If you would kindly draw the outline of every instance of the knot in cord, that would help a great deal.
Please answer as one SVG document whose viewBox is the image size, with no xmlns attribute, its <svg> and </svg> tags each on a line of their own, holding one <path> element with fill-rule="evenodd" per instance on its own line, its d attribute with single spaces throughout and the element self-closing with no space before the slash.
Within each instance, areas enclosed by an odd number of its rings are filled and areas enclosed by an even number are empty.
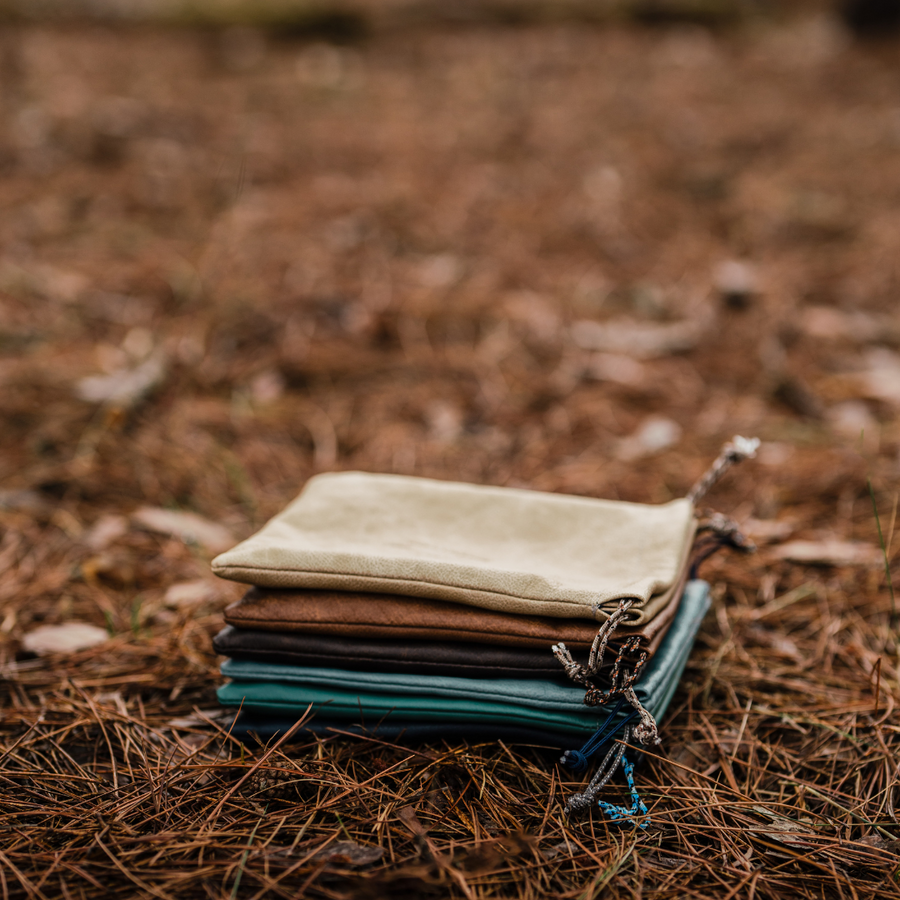
<svg viewBox="0 0 900 900">
<path fill-rule="evenodd" d="M 570 817 L 589 808 L 596 802 L 599 809 L 614 823 L 627 822 L 641 828 L 647 828 L 650 822 L 648 817 L 639 822 L 635 816 L 647 816 L 648 810 L 638 794 L 634 783 L 633 764 L 623 755 L 629 738 L 629 727 L 625 726 L 618 744 L 611 747 L 590 783 L 584 791 L 574 794 L 568 799 L 565 809 L 566 815 Z M 630 808 L 619 806 L 597 799 L 597 795 L 604 788 L 621 764 L 624 772 L 632 803 Z"/>
<path fill-rule="evenodd" d="M 587 769 L 589 762 L 589 758 L 582 752 L 578 750 L 566 750 L 560 760 L 561 763 L 568 768 L 575 774 L 581 774 Z"/>
<path fill-rule="evenodd" d="M 619 717 L 625 704 L 621 698 L 597 730 L 584 744 L 579 750 L 568 750 L 564 752 L 560 762 L 575 773 L 580 774 L 585 771 L 594 757 L 615 738 L 615 734 L 637 717 L 637 713 L 633 711 L 624 716 L 624 720 Z"/>
<path fill-rule="evenodd" d="M 648 652 L 640 649 L 640 637 L 632 636 L 625 640 L 620 648 L 611 673 L 609 688 L 605 691 L 592 685 L 590 679 L 597 676 L 602 667 L 608 642 L 634 602 L 633 598 L 623 598 L 619 603 L 618 607 L 601 626 L 592 644 L 587 666 L 583 666 L 576 662 L 565 644 L 561 642 L 552 646 L 551 650 L 564 669 L 568 679 L 586 688 L 583 702 L 589 706 L 604 705 L 614 697 L 624 697 L 631 705 L 641 720 L 635 729 L 635 737 L 642 744 L 659 743 L 658 728 L 652 715 L 642 705 L 633 688 L 648 658 Z M 625 673 L 622 664 L 627 653 L 639 654 L 630 673 Z"/>
<path fill-rule="evenodd" d="M 624 691 L 624 695 L 634 708 L 641 720 L 639 724 L 633 729 L 633 735 L 638 742 L 644 745 L 661 743 L 657 723 L 651 713 L 642 705 L 633 688 L 629 687 Z"/>
<path fill-rule="evenodd" d="M 551 646 L 551 651 L 564 668 L 567 677 L 571 680 L 579 684 L 586 685 L 586 676 L 584 668 L 574 660 L 570 652 L 563 642 Z"/>
<path fill-rule="evenodd" d="M 629 729 L 627 725 L 623 730 L 620 740 L 610 748 L 588 786 L 583 792 L 573 794 L 566 803 L 566 815 L 588 808 L 595 802 L 597 795 L 609 781 L 621 762 L 629 735 Z"/>
<path fill-rule="evenodd" d="M 721 513 L 704 508 L 697 529 L 697 539 L 694 545 L 690 574 L 691 579 L 697 577 L 699 566 L 712 555 L 724 547 L 729 547 L 744 553 L 752 553 L 756 551 L 756 545 L 740 531 L 740 527 L 737 522 Z"/>
</svg>

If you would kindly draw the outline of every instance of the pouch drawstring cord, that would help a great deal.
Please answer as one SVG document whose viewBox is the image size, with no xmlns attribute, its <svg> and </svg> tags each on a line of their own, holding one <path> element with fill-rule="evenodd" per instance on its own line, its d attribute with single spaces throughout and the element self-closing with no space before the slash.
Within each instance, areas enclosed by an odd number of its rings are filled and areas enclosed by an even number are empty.
<svg viewBox="0 0 900 900">
<path fill-rule="evenodd" d="M 754 458 L 761 442 L 758 438 L 746 438 L 736 435 L 732 440 L 724 445 L 720 454 L 703 476 L 696 482 L 687 494 L 687 498 L 694 505 L 711 489 L 732 466 L 744 460 Z"/>
<path fill-rule="evenodd" d="M 647 807 L 640 798 L 635 787 L 633 775 L 633 765 L 624 755 L 625 747 L 631 734 L 629 726 L 625 725 L 620 739 L 610 748 L 588 786 L 583 792 L 573 794 L 567 801 L 565 810 L 568 815 L 590 808 L 596 801 L 599 809 L 614 823 L 627 822 L 643 829 L 647 828 L 650 823 Z M 610 780 L 621 763 L 632 800 L 631 809 L 597 800 L 597 796 Z M 635 817 L 639 815 L 646 817 L 639 821 Z"/>
<path fill-rule="evenodd" d="M 702 518 L 698 527 L 689 577 L 693 579 L 698 577 L 698 569 L 701 564 L 720 549 L 726 546 L 744 553 L 754 553 L 757 549 L 755 544 L 741 532 L 737 523 L 732 519 L 720 513 L 703 509 Z"/>
<path fill-rule="evenodd" d="M 624 725 L 628 725 L 638 715 L 636 711 L 631 711 L 624 720 L 613 723 L 617 718 L 624 704 L 621 699 L 603 723 L 585 743 L 580 750 L 565 750 L 559 761 L 575 774 L 581 774 L 586 771 L 591 761 L 607 743 L 613 739 L 615 735 Z"/>
<path fill-rule="evenodd" d="M 618 607 L 601 626 L 592 644 L 587 666 L 577 663 L 562 641 L 550 648 L 572 681 L 585 687 L 584 704 L 591 706 L 603 705 L 614 697 L 620 698 L 611 713 L 580 750 L 566 750 L 560 761 L 578 775 L 586 770 L 592 758 L 621 731 L 621 736 L 608 751 L 586 789 L 569 797 L 565 809 L 567 815 L 590 808 L 595 802 L 612 823 L 627 823 L 646 829 L 650 823 L 648 812 L 635 787 L 632 762 L 625 757 L 625 746 L 632 735 L 642 745 L 661 743 L 655 718 L 641 703 L 633 687 L 649 657 L 647 651 L 640 648 L 640 637 L 630 637 L 621 644 L 612 669 L 609 688 L 604 691 L 594 686 L 590 680 L 599 674 L 610 638 L 633 604 L 633 598 L 620 600 Z M 700 563 L 724 544 L 749 553 L 756 549 L 753 543 L 741 534 L 735 522 L 722 514 L 706 512 L 707 518 L 697 529 L 709 535 L 699 543 L 691 571 L 693 578 Z M 694 506 L 721 478 L 736 463 L 755 457 L 760 444 L 759 439 L 736 436 L 724 448 L 709 469 L 692 487 L 686 497 Z M 621 763 L 632 801 L 630 809 L 598 800 L 597 796 L 610 780 Z M 638 656 L 629 674 L 622 669 L 623 658 L 630 653 Z M 615 722 L 627 700 L 633 710 L 621 722 Z M 632 728 L 631 723 L 638 716 L 641 721 Z"/>
<path fill-rule="evenodd" d="M 630 809 L 598 800 L 598 806 L 612 822 L 626 821 L 645 830 L 649 826 L 650 822 L 647 808 L 639 796 L 634 783 L 633 768 L 633 763 L 622 754 L 622 767 L 631 796 L 632 804 Z M 638 815 L 647 817 L 639 821 L 634 818 Z"/>
<path fill-rule="evenodd" d="M 620 600 L 618 607 L 601 626 L 592 644 L 587 666 L 577 663 L 563 642 L 553 645 L 552 651 L 570 679 L 585 688 L 584 703 L 589 706 L 604 705 L 614 697 L 619 699 L 607 718 L 580 750 L 567 750 L 560 761 L 578 775 L 586 770 L 591 759 L 619 733 L 620 737 L 609 749 L 585 791 L 571 795 L 566 805 L 567 815 L 589 808 L 622 763 L 632 796 L 631 810 L 598 801 L 598 806 L 612 822 L 629 822 L 646 828 L 650 819 L 637 823 L 633 816 L 646 814 L 646 808 L 634 788 L 633 766 L 624 756 L 625 745 L 632 734 L 641 743 L 660 743 L 655 719 L 641 703 L 633 687 L 648 657 L 647 651 L 640 649 L 640 638 L 630 637 L 620 647 L 612 670 L 609 689 L 601 690 L 590 682 L 601 670 L 609 640 L 633 604 L 633 598 Z M 637 653 L 638 657 L 629 673 L 623 669 L 623 660 L 628 653 Z M 617 721 L 626 702 L 633 708 L 623 720 Z M 632 731 L 631 723 L 638 716 L 640 721 Z"/>
<path fill-rule="evenodd" d="M 611 674 L 611 686 L 605 691 L 594 686 L 590 680 L 598 675 L 602 667 L 608 642 L 617 627 L 625 617 L 634 602 L 632 598 L 620 600 L 618 607 L 601 626 L 592 644 L 587 666 L 583 666 L 575 661 L 563 642 L 551 646 L 552 653 L 563 666 L 568 677 L 576 683 L 585 687 L 584 703 L 589 706 L 605 705 L 612 697 L 621 697 L 629 702 L 641 719 L 641 723 L 635 728 L 635 737 L 642 743 L 659 743 L 658 730 L 654 718 L 642 705 L 633 688 L 634 683 L 639 676 L 648 657 L 647 650 L 640 650 L 639 637 L 630 637 L 620 647 Z M 626 653 L 639 653 L 631 673 L 626 673 L 621 665 Z"/>
</svg>

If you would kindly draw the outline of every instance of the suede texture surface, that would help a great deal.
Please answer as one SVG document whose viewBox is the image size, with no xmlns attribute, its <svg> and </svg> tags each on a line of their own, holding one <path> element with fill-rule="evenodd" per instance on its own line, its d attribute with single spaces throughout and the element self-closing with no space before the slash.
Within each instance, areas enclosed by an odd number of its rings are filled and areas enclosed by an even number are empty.
<svg viewBox="0 0 900 900">
<path fill-rule="evenodd" d="M 552 678 L 561 675 L 559 664 L 548 650 L 507 647 L 473 643 L 373 640 L 290 633 L 251 631 L 227 626 L 213 638 L 213 647 L 217 653 L 235 659 L 305 667 L 335 667 L 360 671 L 390 671 L 420 674 L 472 677 L 498 677 L 527 678 L 539 676 Z"/>
<path fill-rule="evenodd" d="M 319 631 L 256 630 L 228 625 L 213 638 L 213 646 L 217 654 L 233 658 L 307 667 L 333 667 L 365 671 L 390 671 L 470 677 L 564 677 L 549 648 L 565 635 L 565 643 L 572 650 L 587 650 L 598 628 L 573 619 L 571 632 L 564 627 L 565 620 L 547 618 L 536 622 L 551 632 L 538 647 L 468 641 L 447 641 L 439 630 L 428 634 L 430 640 L 412 640 L 401 638 L 371 639 L 371 626 L 361 625 L 352 636 L 326 634 Z M 641 636 L 641 648 L 653 655 L 672 622 L 678 607 L 678 601 L 669 604 L 650 622 L 637 628 L 618 629 L 610 641 L 605 669 L 611 667 L 618 647 L 626 636 Z M 433 601 L 421 601 L 427 604 L 436 604 L 468 615 L 515 620 L 525 618 Z M 322 604 L 322 609 L 331 615 L 334 605 Z M 302 595 L 294 605 L 302 607 Z M 407 598 L 397 598 L 402 604 Z"/>
<path fill-rule="evenodd" d="M 291 635 L 310 639 L 332 637 L 353 641 L 375 642 L 400 647 L 415 642 L 474 644 L 547 651 L 552 644 L 562 641 L 572 649 L 589 648 L 597 632 L 598 623 L 574 619 L 514 615 L 453 603 L 383 594 L 362 594 L 358 592 L 293 591 L 251 588 L 242 599 L 226 608 L 225 620 L 246 636 L 228 635 L 232 647 L 239 639 L 263 647 L 265 631 L 285 639 L 281 646 L 287 648 Z M 674 618 L 689 571 L 685 566 L 662 607 L 654 617 L 640 625 L 619 627 L 609 642 L 613 648 L 632 635 L 641 637 L 643 646 L 651 653 L 655 651 Z M 315 652 L 315 645 L 306 640 L 303 652 Z M 216 652 L 233 655 L 223 649 Z M 339 656 L 349 655 L 338 649 Z"/>
<path fill-rule="evenodd" d="M 253 536 L 212 561 L 216 575 L 258 586 L 386 593 L 449 601 L 516 614 L 595 619 L 595 607 L 607 615 L 622 598 L 634 598 L 633 621 L 640 622 L 656 613 L 651 601 L 671 590 L 685 562 L 695 530 L 692 504 L 686 498 L 655 506 L 514 489 L 445 482 L 401 476 L 347 472 L 312 477 L 297 499 Z"/>
<path fill-rule="evenodd" d="M 584 688 L 548 679 L 467 678 L 390 673 L 363 673 L 339 669 L 283 666 L 245 661 L 227 661 L 222 667 L 222 673 L 233 680 L 219 689 L 218 696 L 223 705 L 241 706 L 255 712 L 300 713 L 310 704 L 332 720 L 348 719 L 369 726 L 395 714 L 402 721 L 454 723 L 495 723 L 515 727 L 536 728 L 577 733 L 594 729 L 605 708 L 583 705 Z M 688 658 L 697 630 L 709 606 L 708 586 L 702 581 L 691 581 L 687 586 L 675 620 L 636 686 L 636 692 L 648 710 L 659 718 L 667 708 Z"/>
<path fill-rule="evenodd" d="M 387 741 L 401 741 L 406 744 L 443 740 L 502 741 L 507 744 L 525 744 L 556 750 L 571 744 L 575 738 L 566 738 L 564 733 L 533 727 L 503 725 L 498 723 L 454 722 L 420 722 L 404 720 L 394 716 L 366 727 L 340 719 L 331 720 L 321 715 L 312 719 L 296 733 L 298 740 L 315 736 L 327 737 L 344 736 L 372 737 Z M 280 715 L 276 713 L 256 713 L 244 710 L 238 714 L 230 732 L 233 737 L 253 744 L 257 738 L 264 742 L 286 732 L 297 721 L 297 716 Z"/>
</svg>

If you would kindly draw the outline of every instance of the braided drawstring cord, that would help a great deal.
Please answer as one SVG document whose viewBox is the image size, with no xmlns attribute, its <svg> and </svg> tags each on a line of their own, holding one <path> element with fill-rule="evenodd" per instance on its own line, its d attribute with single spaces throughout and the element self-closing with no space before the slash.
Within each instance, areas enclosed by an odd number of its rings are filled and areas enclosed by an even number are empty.
<svg viewBox="0 0 900 900">
<path fill-rule="evenodd" d="M 622 733 L 622 738 L 610 748 L 588 786 L 583 792 L 573 794 L 566 803 L 566 811 L 567 815 L 590 808 L 594 803 L 599 792 L 605 787 L 618 767 L 623 757 L 626 743 L 630 734 L 630 729 L 626 726 Z"/>
<path fill-rule="evenodd" d="M 601 671 L 608 643 L 618 625 L 625 619 L 634 600 L 622 599 L 617 608 L 601 626 L 592 644 L 587 666 L 578 664 L 563 643 L 552 646 L 552 651 L 572 681 L 585 687 L 584 703 L 589 706 L 604 705 L 614 698 L 618 699 L 610 714 L 580 750 L 567 750 L 560 761 L 578 775 L 585 771 L 593 758 L 620 733 L 618 740 L 610 747 L 586 790 L 571 796 L 566 805 L 567 816 L 585 810 L 597 801 L 599 809 L 614 823 L 631 823 L 646 828 L 649 821 L 636 822 L 634 815 L 646 815 L 647 811 L 634 786 L 633 766 L 624 756 L 625 745 L 632 735 L 642 744 L 660 743 L 657 725 L 652 715 L 639 700 L 633 686 L 640 675 L 648 657 L 637 636 L 628 637 L 620 647 L 610 675 L 610 687 L 602 691 L 589 681 Z M 621 763 L 623 765 L 632 799 L 632 807 L 628 809 L 597 800 L 597 796 L 610 780 Z M 623 663 L 628 655 L 637 656 L 629 673 L 624 670 Z M 617 721 L 627 702 L 633 708 L 623 720 Z M 633 729 L 631 724 L 635 718 L 641 719 Z"/>
<path fill-rule="evenodd" d="M 588 786 L 583 792 L 574 794 L 568 799 L 565 809 L 567 816 L 589 809 L 596 802 L 599 809 L 607 816 L 611 823 L 618 824 L 628 823 L 646 830 L 650 823 L 647 807 L 640 798 L 634 783 L 632 762 L 625 757 L 625 748 L 630 736 L 630 728 L 626 725 L 623 730 L 619 741 L 610 748 Z M 630 809 L 597 799 L 597 795 L 607 785 L 621 763 L 632 801 Z M 639 822 L 635 816 L 644 816 Z"/>
<path fill-rule="evenodd" d="M 700 522 L 697 529 L 697 539 L 694 545 L 690 577 L 697 578 L 699 566 L 707 559 L 723 547 L 729 547 L 747 554 L 756 552 L 756 545 L 740 531 L 739 525 L 732 519 L 718 512 L 706 509 L 700 514 Z"/>
<path fill-rule="evenodd" d="M 586 688 L 583 702 L 589 706 L 604 705 L 614 697 L 620 697 L 628 701 L 642 720 L 635 730 L 635 738 L 642 743 L 659 743 L 658 730 L 652 715 L 643 707 L 633 688 L 648 659 L 648 652 L 640 648 L 640 637 L 632 636 L 626 639 L 620 647 L 610 675 L 610 686 L 606 691 L 594 686 L 589 680 L 598 675 L 602 667 L 608 642 L 617 627 L 625 618 L 634 601 L 630 597 L 620 601 L 618 607 L 601 626 L 592 644 L 587 666 L 583 666 L 575 661 L 562 641 L 551 648 L 554 655 L 563 666 L 569 679 Z M 624 671 L 623 662 L 630 653 L 637 656 L 630 672 Z"/>
<path fill-rule="evenodd" d="M 732 466 L 746 459 L 754 458 L 760 445 L 760 440 L 756 438 L 745 438 L 738 435 L 724 445 L 720 454 L 707 471 L 694 485 L 688 493 L 687 498 L 694 505 L 711 489 Z"/>
<path fill-rule="evenodd" d="M 628 809 L 598 799 L 598 806 L 613 823 L 627 822 L 643 829 L 648 828 L 650 821 L 647 808 L 639 796 L 634 783 L 633 770 L 633 764 L 622 754 L 622 767 L 631 796 L 632 806 Z M 639 821 L 634 818 L 639 815 L 647 817 Z"/>
<path fill-rule="evenodd" d="M 633 598 L 628 598 L 620 601 L 617 608 L 600 627 L 592 643 L 587 667 L 575 662 L 570 652 L 563 642 L 553 645 L 551 651 L 564 668 L 567 676 L 576 683 L 586 687 L 589 687 L 589 679 L 597 675 L 602 667 L 608 641 L 633 604 Z"/>
<path fill-rule="evenodd" d="M 593 758 L 620 733 L 620 737 L 608 750 L 586 789 L 569 797 L 565 809 L 567 816 L 590 808 L 595 802 L 612 823 L 628 823 L 644 829 L 650 824 L 647 808 L 639 796 L 634 783 L 633 763 L 624 756 L 629 737 L 644 745 L 660 743 L 658 726 L 652 714 L 643 706 L 634 688 L 648 658 L 648 652 L 642 648 L 640 636 L 630 636 L 620 646 L 610 674 L 609 687 L 603 691 L 592 683 L 602 668 L 608 643 L 619 624 L 625 619 L 634 601 L 629 598 L 620 601 L 617 608 L 600 627 L 592 644 L 587 665 L 577 663 L 564 643 L 554 644 L 551 649 L 569 679 L 585 688 L 584 703 L 589 706 L 604 705 L 614 698 L 619 698 L 611 713 L 580 750 L 566 750 L 560 761 L 577 774 L 584 772 Z M 698 533 L 705 535 L 698 543 L 692 568 L 692 578 L 700 562 L 721 546 L 729 545 L 746 552 L 755 550 L 754 544 L 741 534 L 736 522 L 720 514 L 706 511 L 706 519 L 698 526 Z M 736 436 L 723 449 L 708 471 L 692 487 L 686 498 L 695 505 L 734 464 L 755 456 L 760 444 L 759 439 Z M 598 800 L 597 795 L 608 783 L 621 764 L 631 797 L 631 806 L 627 808 Z M 629 673 L 624 669 L 623 664 L 627 656 L 635 657 Z M 622 721 L 617 721 L 626 703 L 633 708 Z M 632 726 L 635 717 L 641 721 Z"/>
<path fill-rule="evenodd" d="M 661 743 L 657 724 L 652 714 L 642 705 L 633 688 L 629 687 L 624 690 L 624 697 L 630 702 L 642 722 L 633 729 L 633 735 L 638 742 L 644 745 L 652 744 L 657 745 Z"/>
</svg>

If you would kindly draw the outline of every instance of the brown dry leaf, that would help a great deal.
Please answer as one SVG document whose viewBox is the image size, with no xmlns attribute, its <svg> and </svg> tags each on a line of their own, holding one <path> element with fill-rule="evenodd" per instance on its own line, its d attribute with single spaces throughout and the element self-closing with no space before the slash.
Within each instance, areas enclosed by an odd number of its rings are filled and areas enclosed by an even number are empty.
<svg viewBox="0 0 900 900">
<path fill-rule="evenodd" d="M 900 840 L 886 840 L 878 834 L 873 834 L 860 838 L 858 842 L 894 855 L 900 855 Z"/>
<path fill-rule="evenodd" d="M 230 723 L 234 718 L 234 714 L 228 710 L 218 708 L 199 710 L 192 714 L 173 718 L 167 722 L 167 727 L 171 729 L 180 729 L 203 728 L 208 726 L 210 722 L 219 723 Z"/>
<path fill-rule="evenodd" d="M 575 345 L 583 349 L 622 354 L 639 359 L 652 359 L 686 351 L 696 346 L 707 328 L 707 322 L 702 318 L 663 324 L 623 318 L 602 323 L 588 320 L 576 321 L 571 328 L 571 335 Z"/>
<path fill-rule="evenodd" d="M 356 867 L 370 865 L 380 860 L 384 853 L 382 848 L 374 846 L 363 846 L 354 841 L 340 841 L 329 845 L 318 852 L 312 859 L 321 862 L 329 862 Z"/>
<path fill-rule="evenodd" d="M 649 416 L 632 435 L 620 441 L 616 450 L 616 455 L 619 459 L 631 460 L 653 455 L 676 444 L 681 437 L 682 429 L 675 421 L 663 416 Z"/>
<path fill-rule="evenodd" d="M 540 851 L 542 857 L 547 860 L 551 860 L 561 855 L 571 856 L 571 846 L 564 841 L 556 844 L 548 848 L 542 849 Z"/>
<path fill-rule="evenodd" d="M 876 566 L 883 563 L 882 551 L 872 545 L 863 543 L 837 540 L 807 541 L 799 540 L 790 542 L 772 550 L 772 554 L 776 558 L 798 563 L 839 566 Z"/>
<path fill-rule="evenodd" d="M 91 549 L 95 551 L 101 551 L 128 532 L 128 521 L 125 516 L 108 514 L 100 517 L 83 537 L 83 542 Z"/>
<path fill-rule="evenodd" d="M 415 835 L 424 835 L 426 830 L 418 818 L 412 806 L 405 806 L 399 810 L 397 816 Z"/>
<path fill-rule="evenodd" d="M 766 520 L 751 518 L 744 522 L 741 527 L 742 532 L 758 544 L 781 541 L 790 536 L 794 531 L 796 527 L 794 523 L 786 521 Z"/>
<path fill-rule="evenodd" d="M 220 553 L 234 545 L 237 541 L 228 529 L 194 513 L 170 510 L 152 507 L 141 507 L 132 516 L 133 521 L 147 530 L 180 538 L 187 543 L 199 544 L 211 553 Z"/>
<path fill-rule="evenodd" d="M 647 366 L 627 355 L 612 353 L 597 352 L 591 355 L 586 364 L 586 375 L 600 381 L 608 381 L 630 387 L 638 388 L 644 386 L 648 379 Z"/>
<path fill-rule="evenodd" d="M 13 512 L 20 512 L 35 515 L 40 515 L 49 513 L 52 507 L 41 495 L 34 491 L 25 489 L 20 490 L 11 489 L 7 490 L 0 490 L 0 510 L 7 510 Z"/>
<path fill-rule="evenodd" d="M 170 586 L 165 593 L 163 600 L 164 605 L 171 609 L 182 609 L 197 605 L 211 599 L 216 596 L 216 586 L 203 578 L 191 581 L 177 583 Z"/>
<path fill-rule="evenodd" d="M 776 830 L 769 832 L 765 832 L 766 837 L 792 847 L 809 847 L 814 845 L 809 843 L 809 838 L 815 840 L 821 836 L 810 829 L 809 825 L 798 822 L 772 812 L 764 807 L 754 804 L 753 810 L 771 821 L 768 827 Z"/>
<path fill-rule="evenodd" d="M 89 583 L 94 583 L 100 580 L 112 585 L 123 587 L 134 583 L 136 576 L 134 564 L 130 558 L 120 553 L 110 552 L 102 552 L 84 560 L 80 568 L 82 576 Z"/>
<path fill-rule="evenodd" d="M 850 340 L 860 343 L 880 342 L 890 338 L 896 338 L 897 332 L 896 322 L 889 316 L 876 315 L 860 310 L 851 310 L 847 311 L 825 306 L 811 306 L 804 310 L 800 318 L 800 327 L 810 337 L 825 340 Z"/>
<path fill-rule="evenodd" d="M 40 656 L 53 654 L 72 653 L 92 647 L 109 640 L 109 635 L 106 630 L 87 623 L 73 621 L 58 625 L 48 625 L 40 626 L 24 636 L 22 642 L 25 649 Z"/>
<path fill-rule="evenodd" d="M 863 396 L 895 404 L 900 404 L 900 355 L 884 348 L 874 348 L 866 354 L 867 370 L 863 376 Z"/>
<path fill-rule="evenodd" d="M 757 627 L 748 629 L 747 633 L 758 645 L 768 647 L 779 655 L 794 661 L 799 661 L 804 657 L 794 641 L 784 635 Z"/>
<path fill-rule="evenodd" d="M 129 408 L 135 405 L 161 383 L 166 373 L 165 358 L 160 354 L 155 354 L 132 368 L 124 368 L 107 375 L 97 375 L 84 377 L 76 382 L 75 389 L 78 397 L 88 402 L 100 403 L 119 408 Z"/>
<path fill-rule="evenodd" d="M 871 444 L 874 437 L 877 442 L 879 425 L 877 420 L 872 414 L 865 402 L 857 400 L 849 400 L 833 405 L 825 414 L 828 423 L 833 432 L 849 440 L 858 442 L 862 440 L 866 444 Z"/>
</svg>

